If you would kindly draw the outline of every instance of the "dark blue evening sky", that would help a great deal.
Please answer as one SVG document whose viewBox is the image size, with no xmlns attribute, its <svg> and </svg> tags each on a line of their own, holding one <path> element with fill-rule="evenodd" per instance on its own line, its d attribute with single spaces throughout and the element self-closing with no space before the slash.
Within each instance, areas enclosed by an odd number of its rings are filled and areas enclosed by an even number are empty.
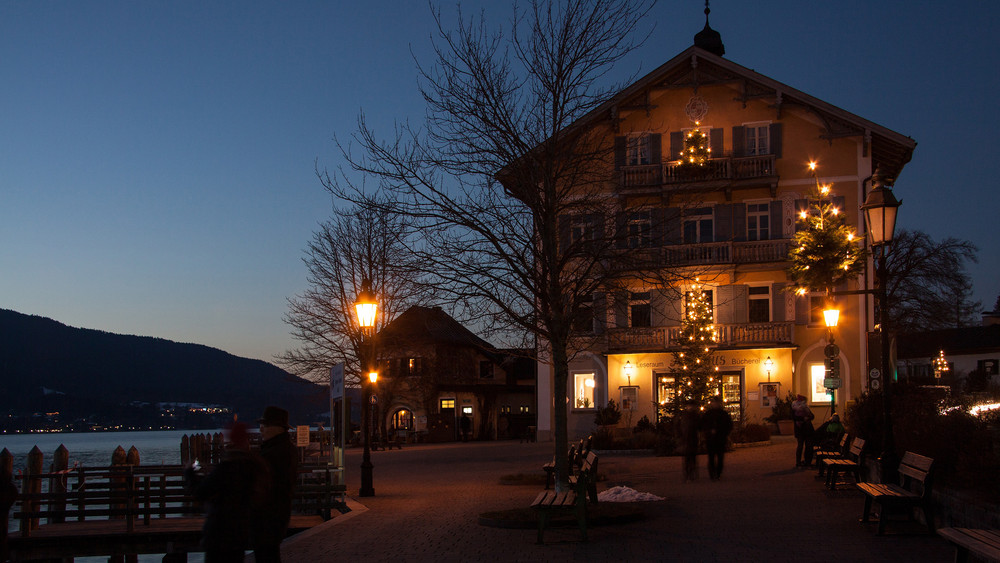
<svg viewBox="0 0 1000 563">
<path fill-rule="evenodd" d="M 433 23 L 428 6 L 422 1 L 308 2 L 45 2 L 0 0 L 0 307 L 50 317 L 70 325 L 205 344 L 244 356 L 267 359 L 294 345 L 282 320 L 287 298 L 306 289 L 302 250 L 318 224 L 329 216 L 331 203 L 314 176 L 314 162 L 331 169 L 342 163 L 332 137 L 349 138 L 362 108 L 372 126 L 390 136 L 393 120 L 420 120 L 423 114 L 411 52 L 427 63 Z M 901 227 L 970 240 L 980 247 L 980 264 L 972 266 L 976 298 L 990 309 L 1000 292 L 1000 243 L 997 238 L 993 142 L 1000 127 L 995 95 L 1000 89 L 1000 51 L 993 31 L 1000 4 L 992 1 L 715 0 L 710 24 L 722 34 L 729 59 L 917 140 L 916 152 L 896 183 Z M 647 44 L 616 71 L 616 79 L 652 70 L 692 44 L 693 35 L 703 27 L 702 1 L 660 1 L 648 22 L 656 25 Z M 486 6 L 492 23 L 507 24 L 507 2 L 462 2 L 467 14 Z M 453 21 L 455 2 L 442 3 L 446 21 Z"/>
</svg>

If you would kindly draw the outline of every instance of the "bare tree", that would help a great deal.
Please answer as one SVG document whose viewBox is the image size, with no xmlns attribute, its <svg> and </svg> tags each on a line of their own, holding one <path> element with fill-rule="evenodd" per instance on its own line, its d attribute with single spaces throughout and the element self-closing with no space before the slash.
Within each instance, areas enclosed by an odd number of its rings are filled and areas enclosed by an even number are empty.
<svg viewBox="0 0 1000 563">
<path fill-rule="evenodd" d="M 300 348 L 287 351 L 276 357 L 276 361 L 293 374 L 319 382 L 323 381 L 331 366 L 337 363 L 345 363 L 345 377 L 349 384 L 359 385 L 360 367 L 359 354 L 361 339 L 353 306 L 365 280 L 370 280 L 379 301 L 378 325 L 383 326 L 403 310 L 426 296 L 416 282 L 411 256 L 400 238 L 408 232 L 406 216 L 390 213 L 370 200 L 367 204 L 336 210 L 331 219 L 322 224 L 309 243 L 303 260 L 308 270 L 308 290 L 288 300 L 289 309 L 283 320 L 292 327 L 292 337 L 301 343 Z"/>
<path fill-rule="evenodd" d="M 438 11 L 434 66 L 418 66 L 427 112 L 422 129 L 400 124 L 392 138 L 384 141 L 366 126 L 363 115 L 354 138 L 361 147 L 361 158 L 344 148 L 344 154 L 354 171 L 378 180 L 380 187 L 395 195 L 395 210 L 411 217 L 421 231 L 423 247 L 410 249 L 433 276 L 434 287 L 450 300 L 461 320 L 476 320 L 488 335 L 520 335 L 527 342 L 538 341 L 541 362 L 550 363 L 553 371 L 554 437 L 559 489 L 567 483 L 567 389 L 568 365 L 576 350 L 571 334 L 575 318 L 591 310 L 593 294 L 617 284 L 626 273 L 634 277 L 636 264 L 624 262 L 641 254 L 620 252 L 621 204 L 607 189 L 613 180 L 613 141 L 618 122 L 610 112 L 586 127 L 574 125 L 622 89 L 623 84 L 600 86 L 609 70 L 646 38 L 637 28 L 651 7 L 651 0 L 536 0 L 525 9 L 515 6 L 509 29 L 489 30 L 481 17 L 465 20 L 459 10 L 457 28 L 447 30 Z M 356 201 L 365 192 L 344 174 L 326 178 L 328 187 L 335 195 Z"/>
<path fill-rule="evenodd" d="M 977 262 L 976 247 L 972 242 L 949 238 L 936 242 L 923 231 L 901 231 L 895 236 L 887 254 L 886 265 L 890 282 L 887 288 L 890 304 L 890 325 L 900 332 L 915 332 L 978 325 L 981 303 L 972 301 L 972 283 L 966 268 L 966 262 Z"/>
</svg>

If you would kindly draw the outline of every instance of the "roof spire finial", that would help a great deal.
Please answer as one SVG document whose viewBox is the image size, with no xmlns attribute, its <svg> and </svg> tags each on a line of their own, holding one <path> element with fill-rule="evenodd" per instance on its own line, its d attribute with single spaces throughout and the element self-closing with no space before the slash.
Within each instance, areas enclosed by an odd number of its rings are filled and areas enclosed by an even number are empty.
<svg viewBox="0 0 1000 563">
<path fill-rule="evenodd" d="M 706 17 L 705 27 L 702 31 L 695 35 L 694 42 L 695 46 L 699 47 L 709 52 L 720 56 L 724 55 L 725 51 L 721 38 L 721 34 L 710 27 L 709 22 L 710 7 L 709 6 L 709 0 L 706 0 L 704 12 Z"/>
</svg>

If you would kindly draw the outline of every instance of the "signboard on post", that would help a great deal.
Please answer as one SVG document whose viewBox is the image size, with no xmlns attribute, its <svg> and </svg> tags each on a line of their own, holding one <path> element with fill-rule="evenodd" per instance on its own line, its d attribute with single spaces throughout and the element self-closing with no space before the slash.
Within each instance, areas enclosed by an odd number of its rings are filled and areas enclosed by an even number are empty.
<svg viewBox="0 0 1000 563">
<path fill-rule="evenodd" d="M 310 442 L 310 427 L 307 425 L 298 425 L 296 428 L 296 445 L 300 447 L 308 447 Z"/>
<path fill-rule="evenodd" d="M 330 397 L 331 401 L 335 401 L 344 397 L 344 364 L 337 364 L 332 366 L 330 372 Z"/>
</svg>

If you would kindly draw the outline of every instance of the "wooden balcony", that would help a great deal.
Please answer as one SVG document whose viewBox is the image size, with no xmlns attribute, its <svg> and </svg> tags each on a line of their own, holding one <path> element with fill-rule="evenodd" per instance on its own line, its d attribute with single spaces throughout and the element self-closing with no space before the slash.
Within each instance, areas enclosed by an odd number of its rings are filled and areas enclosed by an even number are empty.
<svg viewBox="0 0 1000 563">
<path fill-rule="evenodd" d="M 724 348 L 770 347 L 792 345 L 794 322 L 770 322 L 759 323 L 715 325 L 719 332 L 718 346 Z M 676 327 L 661 327 L 610 329 L 606 334 L 609 353 L 625 353 L 671 351 L 680 347 L 680 326 Z"/>
<path fill-rule="evenodd" d="M 728 156 L 710 159 L 704 168 L 695 170 L 681 165 L 679 160 L 660 164 L 630 166 L 621 167 L 622 185 L 626 188 L 643 187 L 725 180 L 734 181 L 773 177 L 777 175 L 774 155 L 759 155 L 761 156 L 738 157 Z"/>
</svg>

